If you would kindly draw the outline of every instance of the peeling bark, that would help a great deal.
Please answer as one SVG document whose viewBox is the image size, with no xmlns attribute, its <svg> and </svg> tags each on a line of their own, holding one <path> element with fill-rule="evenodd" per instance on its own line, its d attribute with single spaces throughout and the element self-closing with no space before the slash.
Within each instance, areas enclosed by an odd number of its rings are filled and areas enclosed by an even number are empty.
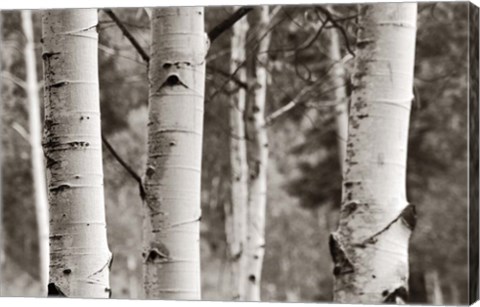
<svg viewBox="0 0 480 307">
<path fill-rule="evenodd" d="M 248 171 L 245 128 L 245 121 L 244 123 L 246 100 L 246 89 L 240 88 L 237 92 L 231 95 L 230 112 L 230 154 L 231 176 L 231 204 L 226 201 L 225 214 L 225 219 L 227 243 L 229 248 L 229 258 L 231 273 L 232 298 L 235 300 L 245 300 L 246 272 L 246 254 L 243 250 L 246 248 L 247 228 L 248 184 Z M 246 17 L 235 23 L 233 27 L 233 34 L 231 44 L 231 61 L 230 70 L 233 75 L 235 71 L 239 81 L 247 83 L 246 70 L 245 66 L 238 68 L 246 59 L 246 37 L 249 25 Z"/>
<path fill-rule="evenodd" d="M 247 221 L 247 245 L 246 249 L 247 263 L 247 279 L 245 298 L 248 301 L 260 301 L 260 292 L 261 274 L 265 249 L 265 222 L 267 194 L 267 166 L 269 154 L 267 128 L 265 122 L 265 111 L 268 73 L 265 67 L 268 61 L 268 55 L 267 51 L 270 44 L 270 34 L 268 33 L 268 27 L 270 20 L 268 5 L 256 9 L 259 17 L 257 27 L 255 31 L 259 45 L 253 57 L 255 59 L 254 71 L 253 71 L 255 83 L 253 87 L 253 100 L 249 103 L 248 114 L 248 124 L 252 133 L 252 137 L 251 148 L 249 158 L 250 163 L 249 168 L 249 189 Z"/>
<path fill-rule="evenodd" d="M 346 162 L 339 227 L 332 237 L 330 245 L 335 266 L 334 301 L 341 303 L 406 303 L 408 296 L 408 249 L 409 239 L 416 222 L 415 207 L 407 202 L 405 188 L 408 132 L 413 82 L 417 5 L 413 3 L 371 4 L 360 5 L 355 71 L 352 77 L 353 84 L 352 101 L 350 109 Z"/>
<path fill-rule="evenodd" d="M 22 18 L 22 26 L 26 41 L 24 53 L 26 69 L 26 86 L 27 97 L 29 104 L 29 133 L 31 149 L 32 173 L 34 188 L 34 195 L 38 237 L 39 261 L 39 273 L 43 296 L 47 295 L 48 276 L 49 266 L 49 226 L 46 178 L 42 145 L 42 128 L 40 120 L 40 101 L 38 87 L 34 35 L 32 20 L 32 13 L 28 10 L 22 10 L 21 14 Z"/>
<path fill-rule="evenodd" d="M 97 298 L 109 298 L 109 272 L 108 265 L 112 259 L 107 243 L 104 200 L 98 73 L 98 36 L 96 30 L 98 18 L 96 9 L 80 9 L 78 10 L 46 10 L 43 15 L 43 56 L 45 88 L 45 125 L 44 148 L 47 161 L 48 197 L 50 208 L 50 274 L 49 295 L 56 295 L 60 293 L 68 297 Z"/>
<path fill-rule="evenodd" d="M 144 258 L 144 286 L 147 298 L 199 300 L 201 296 L 200 281 L 199 224 L 201 215 L 200 196 L 203 118 L 205 72 L 205 57 L 208 50 L 208 39 L 204 31 L 204 13 L 202 7 L 153 8 L 151 17 L 152 37 L 149 76 L 150 86 L 148 136 L 148 158 L 145 179 Z"/>
</svg>

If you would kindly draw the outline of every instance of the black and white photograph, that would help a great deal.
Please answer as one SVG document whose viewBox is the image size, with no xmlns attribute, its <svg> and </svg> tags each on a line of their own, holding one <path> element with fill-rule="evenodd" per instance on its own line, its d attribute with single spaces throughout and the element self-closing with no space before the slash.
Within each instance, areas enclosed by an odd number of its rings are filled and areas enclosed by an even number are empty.
<svg viewBox="0 0 480 307">
<path fill-rule="evenodd" d="M 16 297 L 198 301 L 285 302 L 293 303 L 467 305 L 478 301 L 479 239 L 479 119 L 478 106 L 479 8 L 470 2 L 307 3 L 239 5 L 174 6 L 134 7 L 109 7 L 0 10 L 0 120 L 1 124 L 0 297 Z"/>
</svg>

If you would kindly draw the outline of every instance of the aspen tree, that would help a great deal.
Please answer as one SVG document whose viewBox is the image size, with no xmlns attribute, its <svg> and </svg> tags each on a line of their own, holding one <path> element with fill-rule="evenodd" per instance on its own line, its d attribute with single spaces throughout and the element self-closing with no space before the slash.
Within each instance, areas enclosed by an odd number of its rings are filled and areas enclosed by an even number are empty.
<svg viewBox="0 0 480 307">
<path fill-rule="evenodd" d="M 243 300 L 244 298 L 246 280 L 246 254 L 243 250 L 246 248 L 247 226 L 248 184 L 248 171 L 245 126 L 246 89 L 240 88 L 231 96 L 230 109 L 230 154 L 231 176 L 231 203 L 226 202 L 225 215 L 225 219 L 227 242 L 229 249 L 229 260 L 231 268 L 232 288 L 232 299 Z M 232 74 L 236 72 L 236 75 L 239 80 L 245 83 L 247 82 L 246 67 L 243 65 L 246 59 L 246 37 L 248 29 L 248 22 L 247 18 L 243 18 L 237 21 L 233 27 L 233 34 L 231 42 L 231 61 L 230 70 Z"/>
<path fill-rule="evenodd" d="M 338 148 L 340 165 L 341 165 L 343 174 L 345 166 L 345 159 L 348 125 L 348 103 L 345 82 L 346 74 L 344 64 L 341 56 L 340 41 L 338 33 L 336 29 L 332 29 L 330 32 L 330 55 L 331 59 L 334 63 L 332 70 L 333 77 L 332 82 L 335 88 L 335 97 L 336 103 L 335 110 L 336 128 Z"/>
<path fill-rule="evenodd" d="M 50 275 L 49 294 L 69 297 L 108 298 L 110 293 L 109 280 L 109 266 L 111 262 L 111 254 L 108 248 L 105 217 L 99 95 L 98 72 L 98 35 L 96 30 L 98 18 L 96 9 L 70 9 L 68 10 L 48 10 L 43 13 L 43 57 L 45 88 L 45 135 L 44 144 L 48 183 L 48 196 L 50 207 Z"/>
<path fill-rule="evenodd" d="M 49 265 L 49 254 L 48 205 L 47 198 L 44 159 L 42 147 L 42 126 L 40 120 L 40 102 L 37 77 L 34 32 L 32 21 L 32 13 L 28 10 L 21 10 L 22 26 L 26 41 L 24 52 L 26 71 L 26 89 L 29 108 L 29 133 L 31 149 L 32 170 L 34 191 L 34 196 L 36 215 L 38 237 L 39 259 L 39 271 L 40 281 L 45 297 L 47 294 L 48 275 Z"/>
<path fill-rule="evenodd" d="M 249 190 L 247 222 L 247 246 L 246 251 L 247 255 L 247 274 L 246 295 L 245 299 L 248 301 L 260 301 L 260 292 L 261 274 L 264 255 L 265 243 L 265 224 L 267 188 L 267 165 L 269 152 L 268 147 L 268 142 L 267 127 L 265 123 L 265 111 L 268 73 L 266 67 L 268 60 L 268 55 L 267 51 L 270 43 L 270 34 L 268 27 L 270 20 L 269 10 L 268 6 L 261 6 L 257 11 L 259 20 L 255 31 L 259 45 L 254 56 L 255 68 L 253 72 L 255 82 L 253 86 L 253 100 L 249 103 L 248 118 L 252 133 L 249 154 Z"/>
<path fill-rule="evenodd" d="M 200 278 L 199 231 L 201 213 L 200 198 L 205 72 L 205 58 L 209 43 L 204 28 L 204 11 L 202 7 L 170 7 L 153 9 L 151 19 L 152 39 L 149 75 L 150 90 L 149 99 L 148 143 L 148 157 L 145 178 L 146 203 L 145 207 L 144 244 L 144 285 L 147 298 L 178 299 L 194 300 L 201 299 Z"/>
<path fill-rule="evenodd" d="M 334 264 L 334 301 L 342 303 L 405 303 L 408 295 L 408 246 L 411 233 L 415 225 L 415 211 L 413 206 L 408 204 L 406 197 L 406 170 L 408 133 L 411 102 L 413 98 L 413 75 L 415 48 L 417 3 L 364 4 L 359 7 L 359 24 L 353 81 L 352 105 L 350 109 L 346 164 L 343 185 L 343 196 L 339 227 L 330 237 L 330 246 Z"/>
</svg>

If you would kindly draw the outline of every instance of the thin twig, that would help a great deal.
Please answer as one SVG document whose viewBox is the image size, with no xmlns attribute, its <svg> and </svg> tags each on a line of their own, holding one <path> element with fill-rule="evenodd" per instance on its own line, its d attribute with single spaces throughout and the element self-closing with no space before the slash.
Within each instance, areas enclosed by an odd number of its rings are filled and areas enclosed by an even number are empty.
<svg viewBox="0 0 480 307">
<path fill-rule="evenodd" d="M 342 26 L 337 23 L 337 20 L 335 20 L 329 10 L 326 9 L 321 7 L 317 7 L 317 11 L 318 10 L 326 15 L 329 21 L 332 23 L 333 27 L 337 28 L 340 32 L 344 38 L 345 44 L 345 46 L 348 52 L 354 57 L 355 57 L 355 54 L 350 47 L 350 42 L 349 44 L 348 36 L 345 30 Z"/>
<path fill-rule="evenodd" d="M 268 126 L 276 119 L 295 107 L 296 105 L 300 103 L 300 98 L 302 98 L 307 92 L 311 91 L 314 87 L 318 85 L 318 83 L 315 83 L 310 86 L 304 87 L 290 102 L 268 115 L 265 119 L 265 125 Z"/>
<path fill-rule="evenodd" d="M 242 88 L 247 89 L 248 87 L 247 83 L 246 83 L 234 76 L 231 76 L 231 74 L 217 67 L 211 66 L 207 66 L 207 71 L 209 68 L 212 72 L 217 73 L 227 78 L 231 78 L 231 81 L 235 82 L 238 86 Z"/>
<path fill-rule="evenodd" d="M 8 71 L 4 71 L 0 74 L 2 74 L 2 77 L 10 81 L 16 85 L 22 88 L 22 89 L 26 89 L 26 84 L 24 81 L 12 74 Z"/>
<path fill-rule="evenodd" d="M 28 131 L 22 126 L 18 123 L 17 122 L 13 122 L 11 126 L 20 136 L 22 136 L 27 143 L 31 144 L 30 137 Z"/>
<path fill-rule="evenodd" d="M 331 70 L 337 65 L 342 65 L 352 58 L 350 55 L 346 55 L 343 59 L 332 64 L 325 73 L 325 77 L 321 78 L 311 85 L 304 88 L 288 103 L 270 114 L 266 117 L 265 121 L 265 125 L 267 126 L 271 125 L 274 120 L 292 109 L 298 105 L 304 103 L 299 99 L 315 87 L 320 84 L 324 83 L 324 78 L 326 78 Z M 335 87 L 322 92 L 321 92 L 318 98 L 338 88 L 339 87 Z M 346 86 L 344 84 L 340 86 Z"/>
<path fill-rule="evenodd" d="M 123 35 L 127 38 L 139 54 L 145 62 L 149 62 L 150 58 L 146 51 L 144 50 L 140 44 L 129 31 L 123 23 L 116 15 L 111 9 L 103 9 L 103 10 L 116 24 L 121 31 Z"/>
</svg>

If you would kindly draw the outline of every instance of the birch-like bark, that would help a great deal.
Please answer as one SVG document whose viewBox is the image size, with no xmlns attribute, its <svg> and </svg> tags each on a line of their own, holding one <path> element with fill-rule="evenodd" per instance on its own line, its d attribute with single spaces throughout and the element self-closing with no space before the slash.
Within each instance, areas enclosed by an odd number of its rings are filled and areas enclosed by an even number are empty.
<svg viewBox="0 0 480 307">
<path fill-rule="evenodd" d="M 254 76 L 255 82 L 253 88 L 253 101 L 249 103 L 248 120 L 251 127 L 252 135 L 251 147 L 249 159 L 249 189 L 247 221 L 247 266 L 246 301 L 260 301 L 260 294 L 261 274 L 263 262 L 265 245 L 265 224 L 267 193 L 267 165 L 269 152 L 268 147 L 268 142 L 267 127 L 265 123 L 265 111 L 267 88 L 267 81 L 268 73 L 266 67 L 268 60 L 268 55 L 267 51 L 269 47 L 271 38 L 268 29 L 270 18 L 268 5 L 258 8 L 259 21 L 257 24 L 257 30 L 255 31 L 259 45 L 255 55 Z"/>
<path fill-rule="evenodd" d="M 339 35 L 336 29 L 332 29 L 330 32 L 330 56 L 334 64 L 332 71 L 333 76 L 332 81 L 335 91 L 334 91 L 336 103 L 335 110 L 336 128 L 339 158 L 340 164 L 342 168 L 342 174 L 345 170 L 345 158 L 348 127 L 348 103 L 346 89 L 346 74 L 344 64 L 342 60 Z"/>
<path fill-rule="evenodd" d="M 231 95 L 230 110 L 230 154 L 231 176 L 231 203 L 225 201 L 225 223 L 231 273 L 232 298 L 235 300 L 245 300 L 246 272 L 246 254 L 243 250 L 246 248 L 247 228 L 248 184 L 248 171 L 245 128 L 245 122 L 246 90 L 240 87 L 237 92 Z M 235 23 L 233 27 L 233 34 L 231 42 L 231 61 L 230 70 L 232 74 L 236 71 L 236 75 L 239 80 L 245 83 L 247 82 L 246 69 L 244 63 L 246 59 L 246 39 L 248 28 L 248 19 L 245 17 Z"/>
<path fill-rule="evenodd" d="M 45 88 L 45 134 L 44 145 L 48 183 L 48 198 L 50 206 L 50 274 L 49 295 L 64 295 L 68 297 L 97 298 L 108 298 L 110 294 L 109 279 L 109 266 L 111 262 L 111 254 L 108 248 L 105 217 L 99 95 L 98 72 L 98 36 L 96 30 L 98 18 L 96 9 L 45 10 L 43 17 L 43 57 Z"/>
<path fill-rule="evenodd" d="M 48 274 L 49 266 L 49 228 L 48 207 L 46 187 L 46 178 L 42 145 L 42 126 L 40 120 L 40 103 L 37 77 L 34 33 L 31 10 L 22 10 L 21 14 L 23 31 L 26 39 L 24 53 L 26 69 L 26 89 L 29 108 L 29 133 L 31 149 L 32 171 L 37 228 L 39 255 L 39 270 L 40 282 L 42 287 L 43 295 L 47 295 Z"/>
<path fill-rule="evenodd" d="M 153 9 L 151 21 L 152 35 L 151 57 L 149 73 L 150 88 L 148 134 L 148 156 L 145 183 L 146 198 L 144 232 L 144 286 L 147 298 L 198 300 L 201 296 L 200 280 L 199 231 L 201 212 L 200 195 L 203 121 L 205 75 L 205 58 L 208 48 L 208 40 L 204 30 L 204 11 L 202 7 L 171 7 Z"/>
<path fill-rule="evenodd" d="M 334 301 L 342 303 L 405 303 L 408 293 L 408 248 L 410 235 L 415 225 L 415 209 L 406 200 L 406 164 L 410 109 L 413 96 L 413 73 L 415 48 L 417 3 L 392 3 L 388 4 L 366 4 L 359 7 L 359 25 L 353 82 L 352 104 L 350 111 L 346 163 L 343 185 L 343 196 L 339 227 L 330 237 L 330 247 L 334 262 L 335 285 L 334 290 Z"/>
</svg>

